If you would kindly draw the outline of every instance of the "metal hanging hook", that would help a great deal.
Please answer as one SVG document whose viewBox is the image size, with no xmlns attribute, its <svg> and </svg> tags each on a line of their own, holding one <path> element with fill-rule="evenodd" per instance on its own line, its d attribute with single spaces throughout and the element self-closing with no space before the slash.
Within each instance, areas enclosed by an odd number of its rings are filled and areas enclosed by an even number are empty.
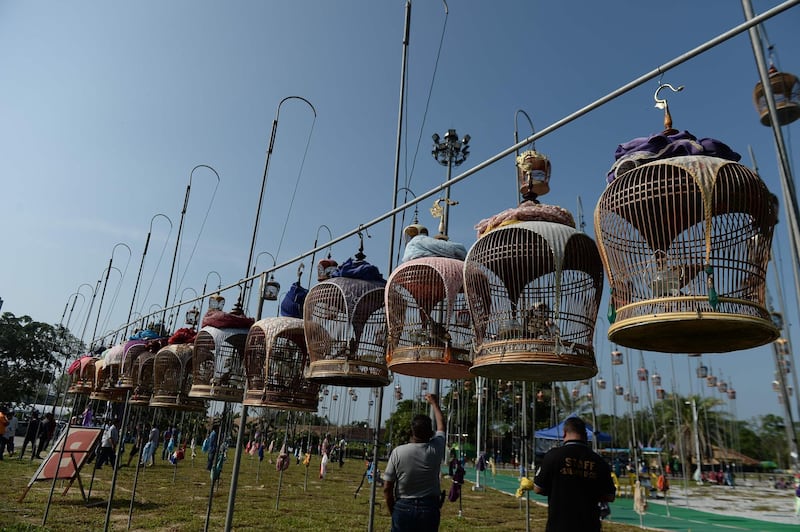
<svg viewBox="0 0 800 532">
<path fill-rule="evenodd" d="M 682 85 L 676 88 L 667 83 L 660 83 L 654 94 L 655 106 L 656 108 L 664 110 L 664 127 L 665 131 L 673 132 L 672 123 L 672 118 L 668 107 L 668 103 L 666 99 L 659 98 L 659 93 L 663 88 L 668 88 L 673 92 L 680 92 L 685 88 Z"/>
<path fill-rule="evenodd" d="M 359 261 L 363 261 L 367 256 L 363 253 L 364 247 L 364 241 L 363 237 L 365 233 L 368 239 L 372 237 L 369 235 L 368 230 L 365 228 L 362 229 L 362 226 L 359 226 L 358 235 L 360 242 L 359 249 L 357 253 L 355 254 L 354 258 Z"/>
</svg>

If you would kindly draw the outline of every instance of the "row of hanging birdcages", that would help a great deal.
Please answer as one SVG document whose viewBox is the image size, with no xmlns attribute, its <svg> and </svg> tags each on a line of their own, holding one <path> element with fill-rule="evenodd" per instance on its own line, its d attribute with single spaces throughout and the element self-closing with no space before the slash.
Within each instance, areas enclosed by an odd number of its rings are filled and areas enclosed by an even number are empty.
<svg viewBox="0 0 800 532">
<path fill-rule="evenodd" d="M 300 310 L 295 316 L 263 320 L 256 325 L 236 307 L 230 315 L 214 308 L 189 346 L 162 346 L 154 352 L 138 340 L 113 347 L 100 357 L 83 357 L 73 373 L 71 392 L 92 394 L 96 399 L 119 400 L 123 390 L 132 390 L 133 400 L 170 408 L 211 400 L 306 409 L 316 407 L 319 384 L 377 388 L 391 382 L 389 371 L 426 378 L 464 379 L 473 375 L 549 382 L 587 379 L 598 373 L 592 341 L 605 272 L 610 282 L 609 339 L 624 346 L 663 352 L 719 352 L 758 346 L 775 339 L 778 333 L 765 308 L 765 276 L 778 202 L 755 173 L 734 161 L 739 157 L 716 140 L 713 155 L 703 152 L 644 159 L 620 155 L 594 213 L 599 246 L 577 228 L 571 214 L 560 207 L 540 204 L 537 198 L 549 191 L 551 164 L 547 157 L 532 149 L 517 156 L 517 177 L 522 203 L 480 223 L 478 241 L 462 255 L 438 249 L 406 261 L 392 272 L 387 283 L 374 266 L 364 262 L 363 241 L 356 257 L 339 266 L 329 257 L 319 264 L 318 285 L 303 293 L 304 301 L 289 302 Z M 665 110 L 665 130 L 659 137 L 668 144 L 694 139 L 673 129 L 666 101 L 658 98 L 661 85 L 655 95 L 657 105 Z M 271 276 L 261 294 L 265 299 L 277 299 L 278 285 Z M 430 248 L 432 238 L 416 226 L 414 241 Z M 622 364 L 620 351 L 612 352 L 612 365 Z M 648 379 L 646 368 L 636 373 L 640 382 Z"/>
</svg>

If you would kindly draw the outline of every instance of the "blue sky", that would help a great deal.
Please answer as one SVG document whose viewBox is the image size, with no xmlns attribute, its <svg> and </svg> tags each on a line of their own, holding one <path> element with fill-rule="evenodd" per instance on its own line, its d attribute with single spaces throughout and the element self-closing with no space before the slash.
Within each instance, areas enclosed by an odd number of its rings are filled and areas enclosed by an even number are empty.
<svg viewBox="0 0 800 532">
<path fill-rule="evenodd" d="M 3 310 L 58 324 L 68 298 L 83 282 L 94 286 L 118 242 L 131 248 L 117 246 L 113 263 L 125 276 L 112 272 L 97 334 L 125 323 L 150 221 L 160 212 L 173 220 L 172 234 L 163 218 L 156 218 L 134 310 L 143 313 L 164 302 L 175 238 L 190 170 L 200 164 L 213 166 L 221 180 L 202 168 L 195 171 L 172 292 L 190 296 L 217 272 L 226 286 L 244 277 L 266 150 L 278 102 L 290 94 L 304 97 L 316 107 L 317 119 L 303 102 L 292 99 L 282 106 L 256 248 L 286 260 L 310 249 L 322 223 L 339 236 L 380 215 L 391 207 L 405 2 L 332 1 L 0 2 L 0 158 L 3 172 L 0 223 L 4 229 L 0 282 Z M 415 1 L 412 11 L 401 182 L 419 195 L 442 183 L 446 171 L 430 157 L 431 134 L 453 128 L 472 137 L 470 159 L 458 170 L 466 170 L 513 145 L 515 111 L 526 110 L 538 131 L 744 21 L 739 2 L 600 2 L 450 1 L 443 46 L 429 96 L 445 15 L 443 2 Z M 771 131 L 760 125 L 750 97 L 758 75 L 746 32 L 665 73 L 662 81 L 687 88 L 668 97 L 676 128 L 726 142 L 749 164 L 748 145 L 752 148 L 767 187 L 781 195 Z M 588 228 L 617 144 L 662 130 L 662 113 L 653 107 L 654 79 L 537 141 L 536 147 L 553 161 L 552 192 L 541 200 L 574 211 L 580 195 Z M 452 187 L 450 237 L 468 247 L 475 242 L 474 223 L 516 203 L 513 160 L 508 156 Z M 737 388 L 736 412 L 741 419 L 780 410 L 770 385 L 774 369 L 770 348 L 703 357 L 703 361 Z M 782 70 L 798 72 L 800 10 L 792 8 L 764 25 Z M 684 355 L 675 356 L 676 377 L 671 377 L 670 355 L 643 353 L 645 365 L 683 393 L 699 389 Z M 389 223 L 371 227 L 364 251 L 388 278 Z M 603 377 L 611 380 L 609 346 L 601 318 L 596 351 Z M 786 282 L 791 283 L 785 219 L 775 228 Z M 333 256 L 341 261 L 357 251 L 357 238 L 334 245 Z M 798 306 L 787 283 L 787 318 L 795 331 Z M 296 265 L 275 275 L 286 288 L 294 279 Z M 70 327 L 79 333 L 83 322 L 80 297 Z M 428 199 L 419 206 L 422 222 L 433 228 Z M 779 3 L 753 0 L 756 14 Z M 789 146 L 794 152 L 793 125 L 784 129 Z M 602 410 L 611 410 L 608 390 L 599 403 Z M 530 133 L 527 121 L 519 120 L 520 137 Z M 87 341 L 93 330 L 95 315 L 89 321 Z M 406 390 L 417 385 L 403 376 Z M 277 309 L 269 302 L 265 315 Z"/>
</svg>

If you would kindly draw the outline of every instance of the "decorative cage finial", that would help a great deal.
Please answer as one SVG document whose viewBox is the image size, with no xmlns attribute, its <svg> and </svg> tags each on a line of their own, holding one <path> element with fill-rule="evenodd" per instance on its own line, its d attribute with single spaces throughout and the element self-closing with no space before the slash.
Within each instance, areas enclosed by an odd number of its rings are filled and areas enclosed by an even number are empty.
<svg viewBox="0 0 800 532">
<path fill-rule="evenodd" d="M 655 106 L 656 108 L 664 110 L 664 126 L 665 134 L 673 134 L 678 132 L 672 128 L 672 119 L 667 100 L 659 98 L 659 93 L 662 89 L 667 88 L 676 93 L 683 90 L 685 86 L 674 87 L 670 84 L 666 83 L 661 83 L 654 94 Z"/>
</svg>

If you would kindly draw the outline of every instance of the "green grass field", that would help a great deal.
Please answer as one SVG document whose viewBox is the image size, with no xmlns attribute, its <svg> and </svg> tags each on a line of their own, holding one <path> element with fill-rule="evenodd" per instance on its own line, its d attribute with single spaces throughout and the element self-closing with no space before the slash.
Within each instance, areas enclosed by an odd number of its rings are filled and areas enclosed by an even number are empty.
<svg viewBox="0 0 800 532">
<path fill-rule="evenodd" d="M 364 475 L 365 462 L 354 458 L 348 459 L 342 468 L 332 462 L 324 480 L 319 480 L 319 459 L 314 455 L 306 477 L 306 467 L 292 459 L 290 467 L 284 472 L 281 491 L 278 499 L 279 474 L 267 456 L 260 464 L 257 458 L 245 455 L 242 459 L 233 522 L 233 530 L 297 531 L 302 530 L 327 531 L 368 530 L 371 485 L 365 480 L 357 496 L 356 491 Z M 62 496 L 66 484 L 58 481 L 45 527 L 41 526 L 51 485 L 51 481 L 34 483 L 22 502 L 18 501 L 36 470 L 38 462 L 6 457 L 0 464 L 0 494 L 5 506 L 0 531 L 44 530 L 74 532 L 103 529 L 112 471 L 108 465 L 97 472 L 93 482 L 89 502 L 83 501 L 77 482 Z M 176 467 L 158 459 L 155 466 L 141 469 L 132 513 L 131 530 L 184 531 L 204 530 L 211 481 L 205 467 L 205 455 L 199 453 L 193 464 L 189 457 Z M 467 482 L 463 490 L 462 513 L 459 517 L 459 504 L 445 501 L 440 530 L 447 531 L 484 529 L 502 531 L 525 530 L 526 502 L 491 489 L 475 492 Z M 109 529 L 127 529 L 135 467 L 123 467 L 119 470 Z M 224 530 L 234 452 L 230 450 L 221 477 L 222 481 L 213 496 L 209 530 Z M 377 487 L 374 531 L 390 530 L 390 518 L 383 503 L 382 490 Z M 530 502 L 531 530 L 544 530 L 546 508 Z M 88 464 L 80 475 L 86 491 L 90 488 L 93 464 Z M 626 531 L 635 529 L 629 526 L 604 523 L 603 530 Z M 442 480 L 442 489 L 449 489 L 451 481 L 446 478 Z"/>
</svg>

